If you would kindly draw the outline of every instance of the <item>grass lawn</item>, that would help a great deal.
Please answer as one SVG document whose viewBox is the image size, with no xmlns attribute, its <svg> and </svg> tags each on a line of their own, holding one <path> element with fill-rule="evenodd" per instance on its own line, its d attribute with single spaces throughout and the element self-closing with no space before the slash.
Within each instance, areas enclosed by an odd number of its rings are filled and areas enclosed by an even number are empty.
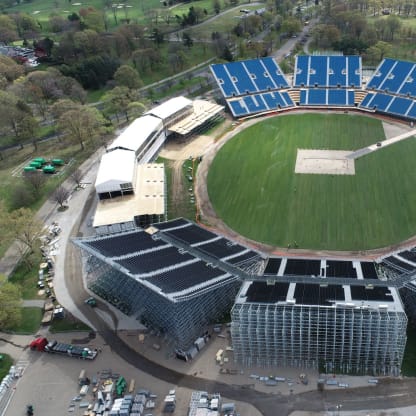
<svg viewBox="0 0 416 416">
<path fill-rule="evenodd" d="M 21 309 L 22 317 L 20 325 L 14 328 L 8 329 L 12 332 L 19 334 L 33 334 L 37 332 L 40 326 L 43 314 L 42 309 L 38 307 L 26 307 Z"/>
<path fill-rule="evenodd" d="M 410 377 L 416 377 L 416 329 L 409 325 L 407 332 L 407 341 L 403 360 L 402 367 L 402 375 Z"/>
<path fill-rule="evenodd" d="M 215 157 L 208 175 L 208 189 L 211 200 L 218 214 L 230 227 L 244 235 L 255 240 L 283 247 L 296 244 L 301 248 L 351 250 L 376 248 L 399 242 L 416 233 L 416 208 L 414 156 L 416 149 L 416 139 L 410 139 L 382 149 L 355 161 L 356 175 L 307 175 L 294 173 L 297 148 L 310 149 L 355 150 L 374 143 L 385 137 L 381 122 L 372 118 L 354 115 L 305 114 L 275 117 L 249 127 L 227 143 Z"/>
<path fill-rule="evenodd" d="M 75 2 L 64 0 L 34 0 L 30 2 L 22 2 L 5 10 L 9 13 L 18 12 L 25 12 L 34 17 L 41 24 L 44 31 L 44 25 L 48 22 L 50 14 L 59 15 L 65 17 L 74 12 L 79 13 L 80 8 L 85 8 L 92 7 L 98 10 L 104 10 L 109 27 L 115 26 L 114 13 L 112 7 L 107 7 L 104 0 L 73 1 Z M 143 23 L 145 19 L 145 15 L 149 10 L 157 8 L 163 8 L 159 0 L 141 0 L 140 3 L 130 3 L 128 8 L 118 8 L 114 9 L 119 25 L 126 16 L 127 11 L 127 18 Z"/>
<path fill-rule="evenodd" d="M 85 331 L 91 331 L 91 328 L 78 320 L 72 316 L 68 315 L 63 319 L 53 320 L 49 328 L 50 332 L 54 333 L 59 332 Z"/>
<path fill-rule="evenodd" d="M 2 380 L 8 373 L 10 368 L 13 364 L 13 359 L 7 354 L 5 354 L 0 351 L 0 355 L 3 357 L 1 361 L 0 359 L 0 380 Z"/>
<path fill-rule="evenodd" d="M 32 262 L 35 266 L 30 267 L 23 261 L 18 265 L 14 272 L 9 279 L 12 283 L 20 285 L 22 299 L 39 299 L 38 290 L 36 286 L 38 281 L 39 265 L 41 262 L 41 256 L 32 255 Z"/>
<path fill-rule="evenodd" d="M 219 32 L 224 35 L 231 32 L 232 28 L 237 25 L 240 20 L 241 14 L 238 9 L 234 9 L 236 10 L 231 10 L 225 13 L 214 20 L 206 24 L 199 25 L 198 27 L 194 27 L 186 28 L 193 38 L 200 39 L 211 39 L 212 32 Z M 251 10 L 257 9 L 262 6 L 256 5 L 244 4 L 244 9 Z"/>
</svg>

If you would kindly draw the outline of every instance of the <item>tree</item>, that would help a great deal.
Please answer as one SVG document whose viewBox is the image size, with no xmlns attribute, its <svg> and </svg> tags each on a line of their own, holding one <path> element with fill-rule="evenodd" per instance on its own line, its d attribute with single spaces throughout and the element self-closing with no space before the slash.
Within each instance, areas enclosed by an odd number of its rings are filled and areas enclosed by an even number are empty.
<svg viewBox="0 0 416 416">
<path fill-rule="evenodd" d="M 192 47 L 194 42 L 192 38 L 190 33 L 188 32 L 183 32 L 183 42 L 184 46 L 186 46 L 189 50 Z"/>
<path fill-rule="evenodd" d="M 47 178 L 41 171 L 35 170 L 36 171 L 32 171 L 24 172 L 23 179 L 28 189 L 33 195 L 37 199 L 40 195 L 42 190 L 45 185 Z"/>
<path fill-rule="evenodd" d="M 118 86 L 126 87 L 130 89 L 137 89 L 141 87 L 143 83 L 137 71 L 128 65 L 121 65 L 114 74 L 114 78 Z"/>
<path fill-rule="evenodd" d="M 14 284 L 8 281 L 4 275 L 0 275 L 0 330 L 10 329 L 20 324 L 21 320 L 21 294 L 19 288 Z"/>
<path fill-rule="evenodd" d="M 19 250 L 22 256 L 26 254 L 31 254 L 37 250 L 40 244 L 40 237 L 43 232 L 43 226 L 42 222 L 38 220 L 30 209 L 26 208 L 19 208 L 21 209 L 14 210 L 8 213 L 3 213 L 2 220 L 5 224 L 2 228 L 7 241 L 16 241 Z M 28 255 L 24 257 L 28 260 Z"/>
<path fill-rule="evenodd" d="M 285 19 L 283 23 L 282 24 L 282 32 L 286 33 L 290 36 L 294 34 L 299 32 L 301 30 L 301 26 L 300 21 L 292 17 L 288 17 L 290 18 Z"/>
<path fill-rule="evenodd" d="M 17 28 L 15 21 L 10 17 L 8 15 L 2 14 L 0 16 L 0 42 L 8 43 L 17 39 L 18 39 Z"/>
<path fill-rule="evenodd" d="M 33 116 L 30 107 L 12 93 L 4 91 L 0 91 L 0 130 L 7 135 L 11 133 L 15 138 L 16 142 L 26 141 L 28 139 L 33 137 L 35 133 L 38 124 Z"/>
<path fill-rule="evenodd" d="M 89 140 L 93 140 L 101 136 L 105 131 L 105 121 L 102 115 L 96 108 L 83 106 L 79 105 L 77 108 L 67 111 L 61 115 L 58 121 L 58 127 L 62 133 L 63 133 L 69 138 L 79 143 L 83 151 L 85 148 L 85 143 Z"/>
<path fill-rule="evenodd" d="M 84 176 L 84 173 L 80 170 L 82 169 L 77 168 L 70 176 L 71 178 L 74 182 L 77 187 L 79 187 L 81 184 L 82 180 Z"/>
<path fill-rule="evenodd" d="M 220 0 L 213 0 L 213 8 L 216 14 L 219 14 L 221 10 L 221 5 Z"/>
<path fill-rule="evenodd" d="M 11 82 L 15 80 L 24 74 L 24 70 L 23 66 L 18 64 L 10 58 L 4 55 L 0 55 L 0 75 L 4 77 L 8 82 Z"/>
<path fill-rule="evenodd" d="M 104 110 L 106 114 L 115 114 L 119 122 L 118 114 L 123 113 L 127 121 L 133 116 L 137 116 L 137 108 L 142 107 L 144 112 L 144 105 L 140 101 L 140 97 L 137 90 L 131 90 L 126 87 L 119 87 L 117 86 L 105 94 L 103 98 L 105 108 Z M 131 114 L 132 111 L 135 114 Z"/>
<path fill-rule="evenodd" d="M 31 38 L 35 37 L 38 32 L 40 31 L 40 27 L 37 21 L 31 16 L 26 13 L 17 13 L 11 16 L 15 21 L 19 37 L 24 39 Z"/>
<path fill-rule="evenodd" d="M 68 198 L 70 194 L 69 190 L 65 188 L 65 187 L 61 185 L 56 188 L 52 194 L 50 198 L 52 202 L 54 202 L 58 203 L 60 208 L 63 208 L 65 202 Z"/>
<path fill-rule="evenodd" d="M 369 48 L 368 47 L 367 53 L 370 59 L 375 63 L 379 62 L 384 59 L 383 58 L 391 53 L 392 49 L 392 45 L 388 43 L 383 41 L 379 41 L 374 45 Z"/>
<path fill-rule="evenodd" d="M 394 41 L 394 36 L 396 32 L 400 29 L 401 25 L 401 21 L 400 21 L 399 17 L 398 17 L 394 15 L 389 15 L 385 21 L 388 32 L 389 30 L 390 36 L 390 40 Z"/>
</svg>

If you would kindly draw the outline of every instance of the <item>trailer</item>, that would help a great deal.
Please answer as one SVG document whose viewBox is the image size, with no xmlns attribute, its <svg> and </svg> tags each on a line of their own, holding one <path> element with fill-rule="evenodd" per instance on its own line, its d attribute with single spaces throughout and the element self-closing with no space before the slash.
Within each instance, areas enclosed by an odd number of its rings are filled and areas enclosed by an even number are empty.
<svg viewBox="0 0 416 416">
<path fill-rule="evenodd" d="M 71 344 L 61 343 L 55 340 L 53 341 L 49 341 L 45 338 L 37 338 L 31 342 L 29 346 L 31 350 L 45 351 L 45 352 L 64 355 L 77 358 L 92 360 L 97 356 L 97 350 L 93 350 L 89 348 L 85 347 L 81 347 Z"/>
</svg>

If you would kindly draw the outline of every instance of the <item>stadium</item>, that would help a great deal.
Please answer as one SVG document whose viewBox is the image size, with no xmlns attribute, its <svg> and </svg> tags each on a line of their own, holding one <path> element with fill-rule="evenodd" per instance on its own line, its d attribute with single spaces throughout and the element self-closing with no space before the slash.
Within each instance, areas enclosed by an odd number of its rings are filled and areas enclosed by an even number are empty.
<svg viewBox="0 0 416 416">
<path fill-rule="evenodd" d="M 249 120 L 239 123 L 229 135 L 232 140 L 221 140 L 203 158 L 196 185 L 200 219 L 210 220 L 208 212 L 213 212 L 220 227 L 208 230 L 205 226 L 182 219 L 164 222 L 167 214 L 162 203 L 160 211 L 140 214 L 141 221 L 132 212 L 119 223 L 99 223 L 96 236 L 74 240 L 83 253 L 86 279 L 90 290 L 162 334 L 186 357 L 191 356 L 195 339 L 206 333 L 211 323 L 231 310 L 231 333 L 235 361 L 244 365 L 314 367 L 324 366 L 331 371 L 399 375 L 404 352 L 408 318 L 414 320 L 416 252 L 411 240 L 397 245 L 415 234 L 412 159 L 414 153 L 413 122 L 416 117 L 416 64 L 385 59 L 365 82 L 360 57 L 328 56 L 299 56 L 296 60 L 294 75 L 289 81 L 272 58 L 213 65 L 211 69 L 227 105 L 235 118 Z M 102 188 L 113 204 L 123 197 Z M 136 177 L 138 159 L 133 156 L 131 174 Z M 345 210 L 342 225 L 334 214 Z M 127 192 L 138 193 L 133 179 Z M 312 253 L 311 249 L 348 251 Z M 386 134 L 385 123 L 393 126 Z M 101 219 L 111 219 L 107 212 Z M 273 247 L 265 252 L 261 247 Z M 293 249 L 308 248 L 308 252 Z M 380 250 L 361 252 L 369 248 Z M 309 114 L 295 114 L 300 110 Z"/>
</svg>

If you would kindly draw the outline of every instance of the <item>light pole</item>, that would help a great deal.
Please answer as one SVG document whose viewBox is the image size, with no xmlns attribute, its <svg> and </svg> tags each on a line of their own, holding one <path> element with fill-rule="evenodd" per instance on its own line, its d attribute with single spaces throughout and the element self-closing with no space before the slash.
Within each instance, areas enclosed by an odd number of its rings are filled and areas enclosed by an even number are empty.
<svg viewBox="0 0 416 416">
<path fill-rule="evenodd" d="M 337 412 L 337 416 L 341 415 L 340 414 L 340 410 L 342 409 L 342 404 L 337 404 L 339 405 L 336 405 Z"/>
</svg>

